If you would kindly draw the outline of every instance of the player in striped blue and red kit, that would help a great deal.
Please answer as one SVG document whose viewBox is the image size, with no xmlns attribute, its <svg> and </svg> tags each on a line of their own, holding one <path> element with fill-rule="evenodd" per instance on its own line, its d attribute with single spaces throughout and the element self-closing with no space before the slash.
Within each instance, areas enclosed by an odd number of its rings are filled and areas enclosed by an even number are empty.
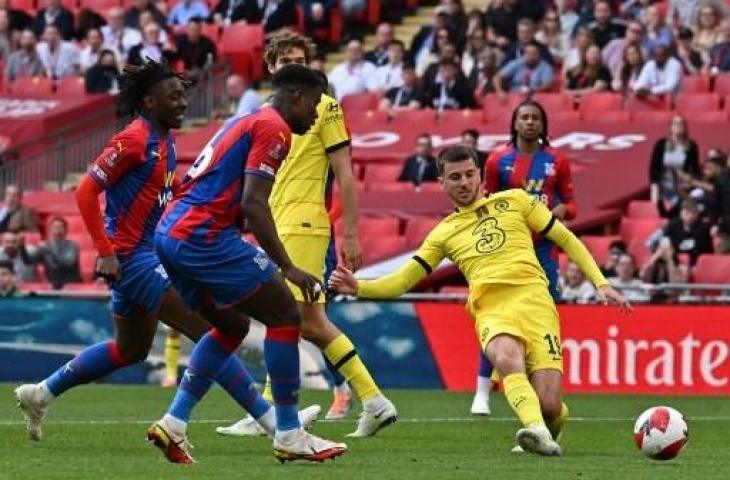
<svg viewBox="0 0 730 480">
<path fill-rule="evenodd" d="M 486 162 L 484 174 L 487 192 L 497 192 L 514 188 L 521 188 L 546 205 L 560 221 L 575 219 L 577 212 L 570 166 L 567 158 L 550 147 L 548 136 L 548 121 L 547 114 L 539 103 L 528 99 L 519 105 L 513 113 L 510 125 L 510 133 L 511 139 L 509 144 L 491 153 Z M 558 251 L 556 245 L 545 238 L 535 238 L 535 251 L 537 258 L 547 277 L 551 295 L 556 302 L 560 300 L 558 265 Z M 491 378 L 493 367 L 482 352 L 480 359 L 476 392 L 470 412 L 477 415 L 490 415 L 488 398 L 492 385 Z"/>
<path fill-rule="evenodd" d="M 291 261 L 278 236 L 268 201 L 276 174 L 289 151 L 292 133 L 305 134 L 317 117 L 316 107 L 324 88 L 324 82 L 315 72 L 301 65 L 288 65 L 274 74 L 271 106 L 227 121 L 210 140 L 184 179 L 182 188 L 170 204 L 156 230 L 155 247 L 176 288 L 190 308 L 200 312 L 218 330 L 204 336 L 193 349 L 188 369 L 166 414 L 148 429 L 148 435 L 170 460 L 188 464 L 192 459 L 187 451 L 186 429 L 192 410 L 210 388 L 213 379 L 248 332 L 248 314 L 268 326 L 263 348 L 266 367 L 271 379 L 277 426 L 273 444 L 275 456 L 282 461 L 300 459 L 320 461 L 343 454 L 347 448 L 345 444 L 332 442 L 313 436 L 301 428 L 296 409 L 300 385 L 298 345 L 301 319 L 294 297 L 284 282 L 285 278 L 301 289 L 306 302 L 313 303 L 321 291 L 321 286 L 313 276 L 296 267 Z M 259 249 L 242 239 L 237 219 L 242 214 L 263 249 Z"/>
</svg>

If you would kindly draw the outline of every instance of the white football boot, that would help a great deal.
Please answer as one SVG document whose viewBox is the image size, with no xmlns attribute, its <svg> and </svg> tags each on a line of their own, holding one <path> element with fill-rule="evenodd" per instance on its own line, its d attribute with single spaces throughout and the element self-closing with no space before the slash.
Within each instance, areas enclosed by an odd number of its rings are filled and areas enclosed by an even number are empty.
<svg viewBox="0 0 730 480">
<path fill-rule="evenodd" d="M 547 456 L 562 456 L 562 450 L 558 443 L 553 440 L 549 431 L 545 425 L 534 424 L 528 427 L 520 429 L 516 434 L 516 439 L 518 444 L 524 451 Z"/>
<path fill-rule="evenodd" d="M 279 433 L 274 437 L 273 446 L 274 456 L 281 462 L 300 460 L 305 460 L 321 463 L 328 459 L 333 459 L 344 454 L 347 450 L 347 445 L 343 443 L 329 441 L 311 434 L 300 428 L 291 434 L 282 435 Z M 291 437 L 286 439 L 283 437 Z"/>
<path fill-rule="evenodd" d="M 487 416 L 491 415 L 491 411 L 489 403 L 489 397 L 482 393 L 476 393 L 473 399 L 472 406 L 471 404 L 470 412 L 472 415 Z"/>
<path fill-rule="evenodd" d="M 39 384 L 25 384 L 16 388 L 14 391 L 18 407 L 22 410 L 26 425 L 26 429 L 31 439 L 35 441 L 40 441 L 42 437 L 42 422 L 46 414 L 49 404 L 53 397 L 44 387 Z"/>
<path fill-rule="evenodd" d="M 389 400 L 385 398 L 385 404 L 378 412 L 371 412 L 367 410 L 363 410 L 359 417 L 356 431 L 346 435 L 349 437 L 366 437 L 375 435 L 381 429 L 393 424 L 397 421 L 397 411 L 393 403 Z"/>
<path fill-rule="evenodd" d="M 246 417 L 231 425 L 226 427 L 217 427 L 216 432 L 222 435 L 244 437 L 273 435 L 273 432 L 267 432 L 265 428 L 255 419 L 251 415 L 247 415 Z M 304 429 L 309 429 L 316 421 L 321 411 L 321 407 L 315 404 L 300 410 L 298 414 L 300 423 Z"/>
</svg>

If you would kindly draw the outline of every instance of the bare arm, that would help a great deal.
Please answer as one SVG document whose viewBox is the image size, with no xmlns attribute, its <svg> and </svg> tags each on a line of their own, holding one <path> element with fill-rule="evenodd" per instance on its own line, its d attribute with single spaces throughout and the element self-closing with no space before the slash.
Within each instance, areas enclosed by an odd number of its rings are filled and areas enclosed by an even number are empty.
<svg viewBox="0 0 730 480">
<path fill-rule="evenodd" d="M 328 154 L 335 177 L 340 190 L 343 213 L 344 228 L 343 259 L 346 267 L 351 270 L 357 270 L 362 264 L 362 253 L 358 233 L 358 216 L 357 193 L 353 176 L 349 147 L 342 147 Z"/>
</svg>

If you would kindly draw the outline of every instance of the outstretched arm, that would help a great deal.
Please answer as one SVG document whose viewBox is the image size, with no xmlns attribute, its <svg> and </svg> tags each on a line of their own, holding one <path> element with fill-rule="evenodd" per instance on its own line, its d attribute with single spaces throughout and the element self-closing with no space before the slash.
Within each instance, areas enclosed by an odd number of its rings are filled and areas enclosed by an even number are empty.
<svg viewBox="0 0 730 480">
<path fill-rule="evenodd" d="M 340 265 L 332 274 L 330 278 L 330 286 L 339 293 L 354 295 L 361 298 L 380 299 L 391 299 L 399 297 L 411 289 L 427 276 L 430 271 L 425 270 L 422 264 L 415 259 L 411 259 L 394 272 L 374 280 L 357 280 L 351 271 Z"/>
</svg>

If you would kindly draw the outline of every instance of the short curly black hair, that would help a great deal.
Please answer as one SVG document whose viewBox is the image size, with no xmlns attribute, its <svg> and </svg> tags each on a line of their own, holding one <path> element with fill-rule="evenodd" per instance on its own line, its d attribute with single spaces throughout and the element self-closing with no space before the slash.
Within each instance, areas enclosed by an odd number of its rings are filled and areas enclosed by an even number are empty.
<svg viewBox="0 0 730 480">
<path fill-rule="evenodd" d="M 192 83 L 181 75 L 171 70 L 165 62 L 158 62 L 148 58 L 146 62 L 139 66 L 133 65 L 126 65 L 119 79 L 120 87 L 120 92 L 116 99 L 117 113 L 120 117 L 133 116 L 142 112 L 144 98 L 153 86 L 169 78 L 179 78 L 187 89 Z"/>
</svg>

